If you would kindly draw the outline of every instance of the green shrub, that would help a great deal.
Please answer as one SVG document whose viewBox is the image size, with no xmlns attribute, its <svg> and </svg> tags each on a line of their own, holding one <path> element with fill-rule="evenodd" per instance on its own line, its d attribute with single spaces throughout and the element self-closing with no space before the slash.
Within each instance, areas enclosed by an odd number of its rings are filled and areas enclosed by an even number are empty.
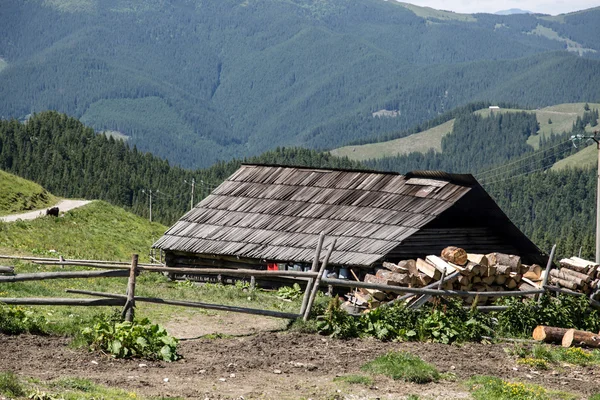
<svg viewBox="0 0 600 400">
<path fill-rule="evenodd" d="M 39 334 L 47 334 L 47 323 L 44 317 L 36 315 L 32 310 L 21 307 L 14 307 L 2 305 L 0 303 L 0 333 L 11 335 L 17 335 L 22 333 Z"/>
<path fill-rule="evenodd" d="M 379 357 L 361 367 L 362 370 L 377 374 L 385 375 L 397 380 L 403 380 L 420 384 L 427 383 L 439 380 L 440 375 L 435 367 L 425 362 L 418 357 L 406 352 L 392 352 Z"/>
<path fill-rule="evenodd" d="M 295 300 L 301 297 L 303 292 L 299 284 L 297 283 L 293 283 L 295 284 L 291 287 L 285 286 L 280 288 L 277 292 L 277 297 L 279 297 L 283 299 L 294 300 Z"/>
<path fill-rule="evenodd" d="M 345 312 L 341 307 L 341 302 L 338 297 L 333 297 L 330 301 L 323 315 L 318 318 L 317 323 L 317 328 L 320 333 L 329 335 L 336 338 L 350 338 L 358 336 L 358 329 L 357 320 L 352 316 Z"/>
<path fill-rule="evenodd" d="M 126 322 L 116 322 L 106 318 L 89 327 L 85 328 L 81 331 L 82 335 L 92 350 L 102 350 L 108 352 L 118 358 L 140 357 L 150 359 L 158 359 L 166 361 L 176 361 L 179 357 L 176 352 L 178 340 L 168 334 L 162 326 L 153 324 L 147 319 L 132 323 Z"/>
<path fill-rule="evenodd" d="M 10 397 L 17 397 L 24 396 L 25 392 L 23 387 L 21 383 L 15 374 L 9 371 L 5 372 L 0 372 L 0 394 Z"/>
<path fill-rule="evenodd" d="M 354 375 L 345 375 L 337 377 L 332 380 L 335 382 L 343 382 L 351 384 L 361 384 L 367 386 L 371 386 L 374 382 L 372 378 L 364 375 L 356 375 L 352 374 Z"/>
</svg>

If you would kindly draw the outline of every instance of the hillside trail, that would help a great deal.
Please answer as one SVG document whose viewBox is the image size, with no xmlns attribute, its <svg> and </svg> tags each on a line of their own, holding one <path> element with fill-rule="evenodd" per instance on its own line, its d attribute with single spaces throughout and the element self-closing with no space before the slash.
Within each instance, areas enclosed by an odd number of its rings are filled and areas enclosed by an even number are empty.
<svg viewBox="0 0 600 400">
<path fill-rule="evenodd" d="M 18 220 L 32 220 L 46 215 L 46 209 L 32 211 L 18 214 L 14 214 L 0 217 L 0 222 L 14 222 Z M 92 202 L 89 200 L 83 200 L 63 199 L 53 206 L 47 208 L 58 207 L 60 212 L 64 212 L 87 205 Z"/>
</svg>

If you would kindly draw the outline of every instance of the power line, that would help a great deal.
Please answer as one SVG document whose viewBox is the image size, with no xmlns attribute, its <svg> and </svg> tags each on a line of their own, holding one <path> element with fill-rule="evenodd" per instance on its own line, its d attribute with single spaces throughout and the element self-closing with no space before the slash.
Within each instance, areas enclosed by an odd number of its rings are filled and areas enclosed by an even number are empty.
<svg viewBox="0 0 600 400">
<path fill-rule="evenodd" d="M 478 177 L 482 177 L 481 176 L 500 169 L 505 168 L 511 165 L 521 162 L 530 158 L 538 156 L 538 155 L 550 150 L 555 149 L 555 148 L 570 142 L 572 140 L 570 139 L 567 140 L 556 145 L 548 148 L 542 149 L 537 150 L 539 151 L 534 152 L 530 155 L 514 161 L 494 168 L 481 172 L 478 174 Z"/>
<path fill-rule="evenodd" d="M 538 163 L 543 162 L 548 159 L 557 157 L 571 150 L 570 147 L 549 155 L 540 159 L 534 160 L 531 162 L 514 168 L 508 169 L 505 171 L 482 178 L 478 176 L 477 178 L 484 183 L 489 180 L 502 176 L 515 173 L 521 169 L 534 166 Z"/>
</svg>

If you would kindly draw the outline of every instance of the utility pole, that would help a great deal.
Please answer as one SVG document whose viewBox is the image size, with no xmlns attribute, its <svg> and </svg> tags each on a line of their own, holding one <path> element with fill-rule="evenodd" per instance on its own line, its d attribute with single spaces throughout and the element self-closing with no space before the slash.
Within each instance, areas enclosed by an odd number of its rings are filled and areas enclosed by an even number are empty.
<svg viewBox="0 0 600 400">
<path fill-rule="evenodd" d="M 194 202 L 195 186 L 196 183 L 195 178 L 192 178 L 191 183 L 186 180 L 183 182 L 191 186 L 191 193 L 190 210 L 192 210 L 194 206 Z"/>
<path fill-rule="evenodd" d="M 149 198 L 149 221 L 152 222 L 152 191 L 151 189 L 147 191 L 144 189 L 142 189 L 142 193 L 146 194 Z"/>
<path fill-rule="evenodd" d="M 599 131 L 594 131 L 592 136 L 575 135 L 570 138 L 575 144 L 575 140 L 580 139 L 592 139 L 596 143 L 598 156 L 597 177 L 597 187 L 596 222 L 596 233 L 595 262 L 600 264 L 600 142 Z"/>
<path fill-rule="evenodd" d="M 195 178 L 192 178 L 191 191 L 191 204 L 190 209 L 193 209 L 194 205 L 194 198 L 195 182 Z"/>
</svg>

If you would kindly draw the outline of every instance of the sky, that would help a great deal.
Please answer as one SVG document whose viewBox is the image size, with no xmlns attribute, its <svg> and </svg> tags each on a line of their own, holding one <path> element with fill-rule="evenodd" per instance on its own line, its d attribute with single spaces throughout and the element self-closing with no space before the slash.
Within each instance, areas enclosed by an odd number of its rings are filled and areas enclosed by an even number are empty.
<svg viewBox="0 0 600 400">
<path fill-rule="evenodd" d="M 475 13 L 479 12 L 492 13 L 498 11 L 516 8 L 533 12 L 554 15 L 576 11 L 590 8 L 600 6 L 600 0 L 558 0 L 554 1 L 548 0 L 505 0 L 501 1 L 487 0 L 401 0 L 415 5 L 431 7 L 437 9 L 448 10 L 460 13 Z"/>
</svg>

